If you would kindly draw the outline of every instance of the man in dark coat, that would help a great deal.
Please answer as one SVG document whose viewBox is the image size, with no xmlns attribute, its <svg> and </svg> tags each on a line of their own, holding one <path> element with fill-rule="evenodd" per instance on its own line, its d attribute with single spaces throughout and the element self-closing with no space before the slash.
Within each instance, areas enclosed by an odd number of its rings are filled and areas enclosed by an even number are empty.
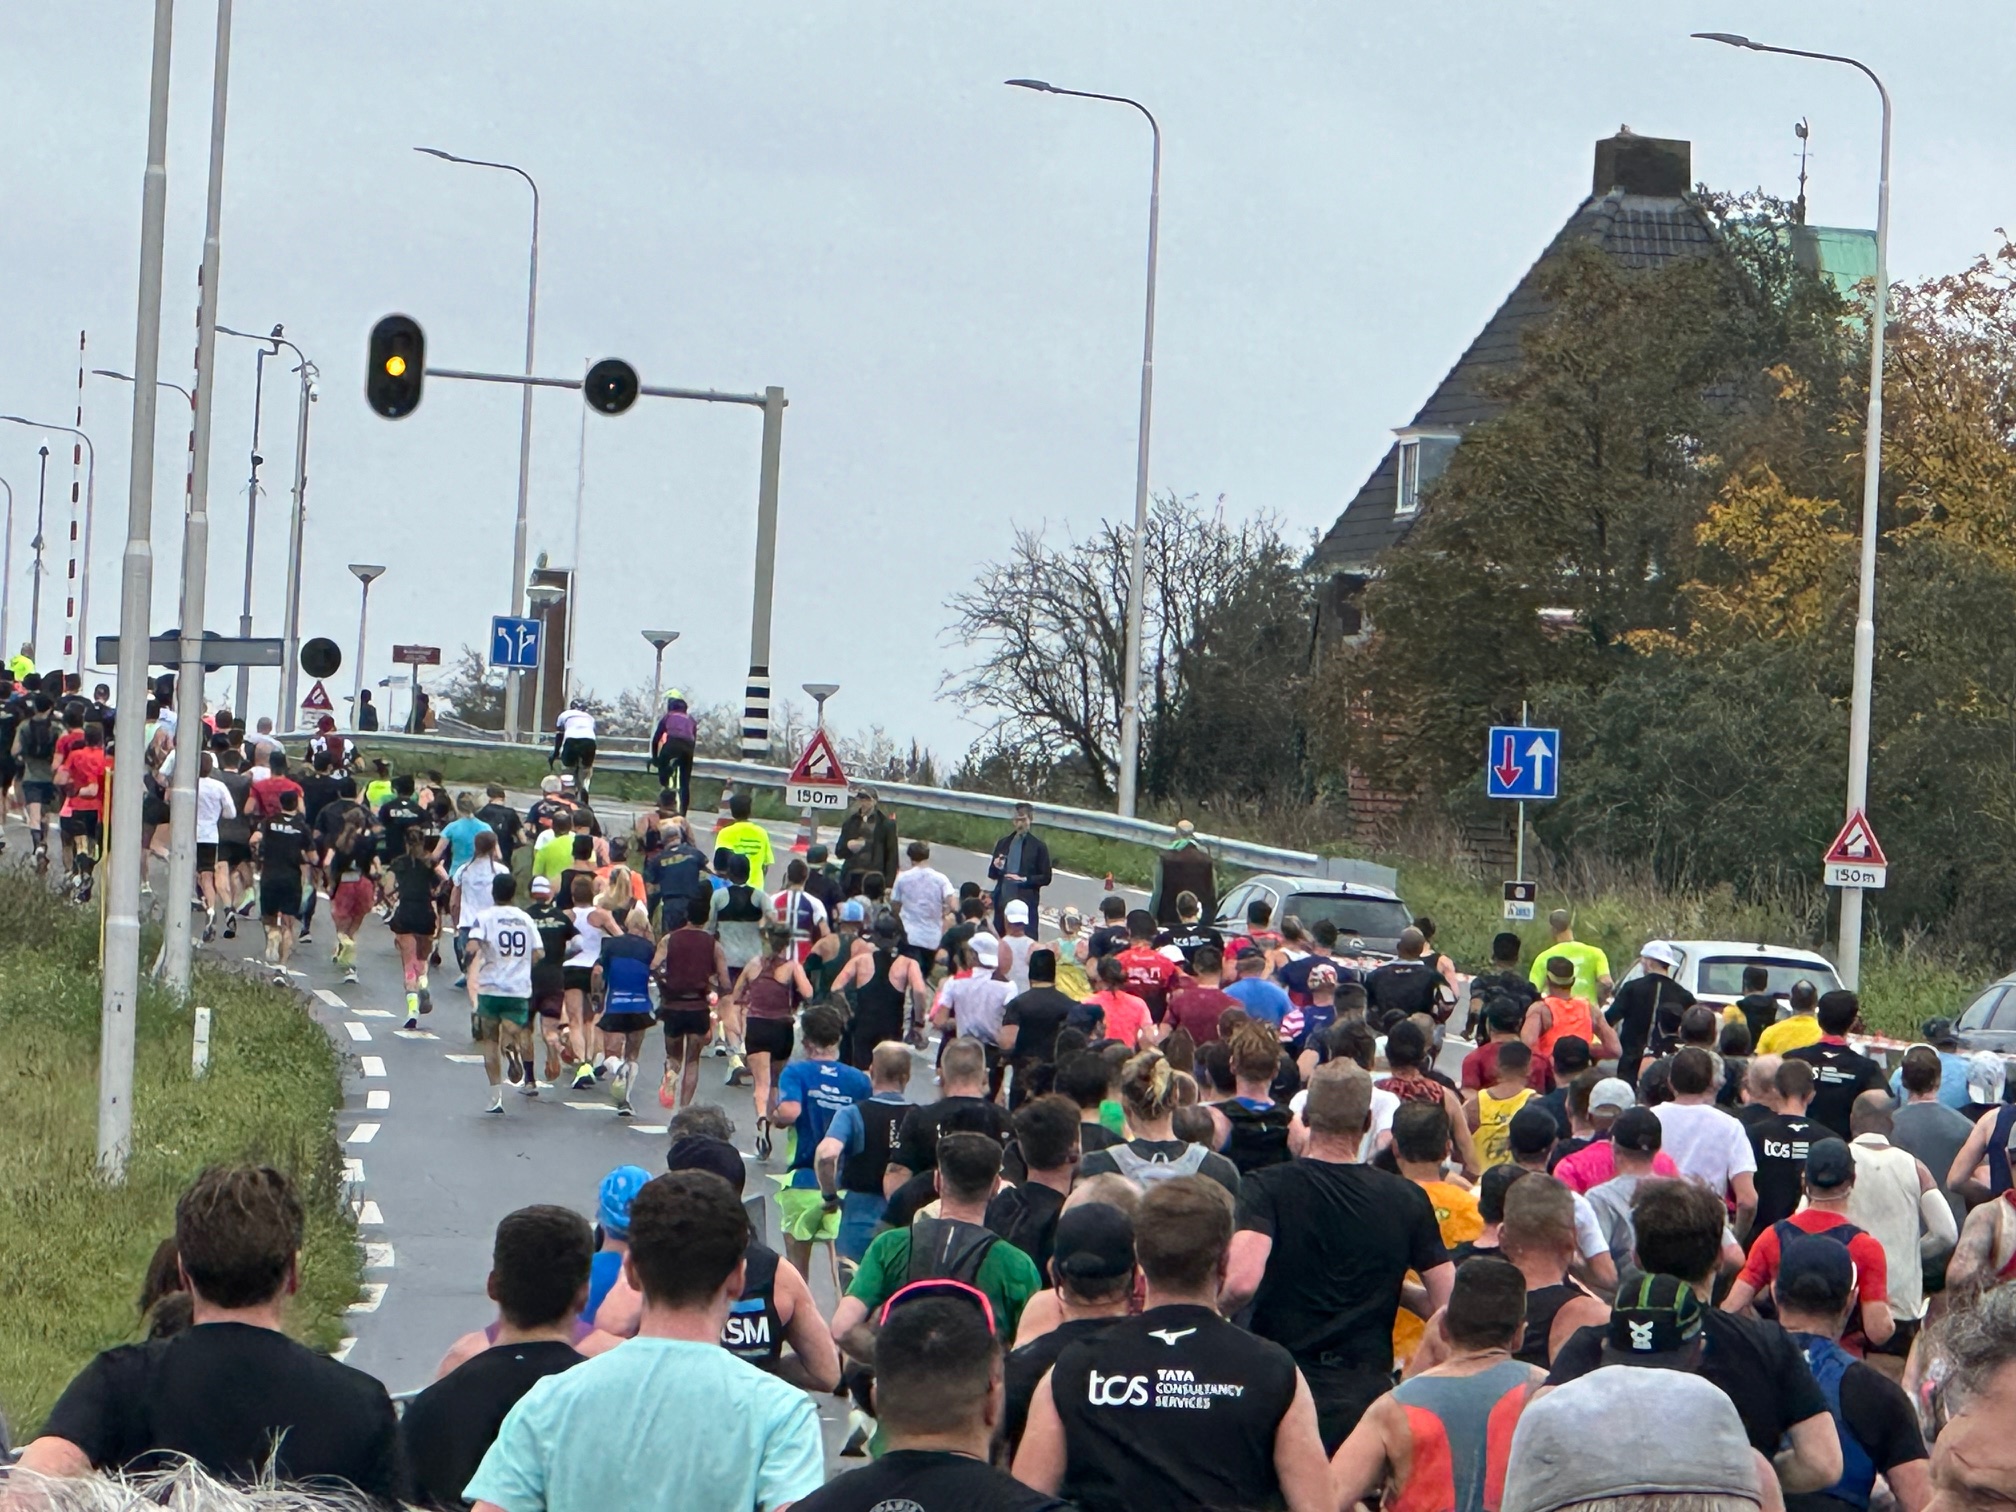
<svg viewBox="0 0 2016 1512">
<path fill-rule="evenodd" d="M 1028 904 L 1031 936 L 1038 934 L 1040 891 L 1052 881 L 1052 864 L 1046 843 L 1031 831 L 1032 811 L 1028 803 L 1015 804 L 1012 830 L 995 844 L 987 873 L 994 882 L 993 894 L 996 932 L 1005 931 L 1004 911 L 1008 903 L 1019 900 Z"/>
<path fill-rule="evenodd" d="M 1196 839 L 1194 825 L 1185 818 L 1175 825 L 1175 841 L 1158 856 L 1156 877 L 1148 908 L 1160 925 L 1173 926 L 1181 922 L 1176 900 L 1184 891 L 1192 893 L 1200 900 L 1202 921 L 1209 923 L 1216 917 L 1217 899 L 1213 858 Z"/>
<path fill-rule="evenodd" d="M 886 883 L 894 883 L 899 867 L 897 826 L 893 818 L 880 809 L 877 793 L 871 787 L 861 786 L 854 790 L 855 806 L 840 826 L 838 853 L 842 859 L 841 889 L 847 898 L 861 893 L 862 878 L 870 871 L 880 872 Z"/>
</svg>

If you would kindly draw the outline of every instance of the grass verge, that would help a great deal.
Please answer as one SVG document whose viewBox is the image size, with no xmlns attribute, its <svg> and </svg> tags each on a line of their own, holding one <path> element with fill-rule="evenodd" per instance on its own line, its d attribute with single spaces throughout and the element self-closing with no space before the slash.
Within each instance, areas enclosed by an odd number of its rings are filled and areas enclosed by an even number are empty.
<svg viewBox="0 0 2016 1512">
<path fill-rule="evenodd" d="M 258 1161 L 286 1170 L 299 1184 L 308 1215 L 301 1288 L 291 1311 L 291 1331 L 313 1347 L 332 1348 L 340 1337 L 344 1309 L 358 1294 L 360 1263 L 331 1116 L 342 1096 L 339 1053 L 294 995 L 221 969 L 199 968 L 191 1001 L 214 1012 L 210 1071 L 201 1081 L 190 1075 L 192 1012 L 151 988 L 143 993 L 137 1021 L 133 1152 L 125 1184 L 110 1189 L 94 1174 L 99 989 L 97 912 L 68 906 L 25 873 L 0 875 L 0 1029 L 9 1052 L 0 1062 L 0 1337 L 0 1400 L 18 1444 L 32 1435 L 73 1373 L 100 1349 L 139 1338 L 136 1302 L 147 1263 L 159 1241 L 172 1234 L 175 1200 L 191 1178 L 209 1162 Z"/>
</svg>

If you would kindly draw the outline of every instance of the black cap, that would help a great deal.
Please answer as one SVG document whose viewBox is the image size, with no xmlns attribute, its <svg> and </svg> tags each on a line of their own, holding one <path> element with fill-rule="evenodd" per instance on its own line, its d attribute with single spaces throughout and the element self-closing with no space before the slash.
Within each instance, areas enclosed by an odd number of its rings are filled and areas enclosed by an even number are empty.
<svg viewBox="0 0 2016 1512">
<path fill-rule="evenodd" d="M 1663 1127 L 1652 1108 L 1634 1107 L 1620 1113 L 1611 1127 L 1611 1141 L 1614 1148 L 1645 1155 L 1655 1155 L 1661 1150 L 1663 1139 Z"/>
<path fill-rule="evenodd" d="M 1926 1020 L 1921 1027 L 1921 1038 L 1936 1048 L 1945 1049 L 1957 1049 L 1957 1039 L 1953 1021 L 1946 1017 L 1934 1017 Z"/>
<path fill-rule="evenodd" d="M 1088 1202 L 1063 1214 L 1055 1229 L 1052 1264 L 1058 1277 L 1086 1281 L 1114 1280 L 1131 1274 L 1135 1264 L 1133 1222 L 1123 1211 L 1106 1203 Z"/>
<path fill-rule="evenodd" d="M 1601 1358 L 1607 1364 L 1682 1365 L 1703 1330 L 1703 1305 L 1688 1284 L 1667 1275 L 1643 1275 L 1634 1283 L 1627 1283 L 1615 1299 Z"/>
<path fill-rule="evenodd" d="M 1810 1144 L 1804 1173 L 1806 1185 L 1817 1190 L 1834 1190 L 1852 1185 L 1855 1179 L 1855 1164 L 1852 1152 L 1847 1144 L 1838 1138 L 1825 1138 Z"/>
<path fill-rule="evenodd" d="M 1550 1148 L 1559 1138 L 1559 1126 L 1551 1112 L 1541 1107 L 1529 1104 L 1514 1114 L 1509 1126 L 1508 1136 L 1510 1148 L 1515 1155 L 1535 1155 Z"/>
<path fill-rule="evenodd" d="M 746 1186 L 746 1166 L 742 1156 L 731 1144 L 714 1137 L 702 1135 L 684 1135 L 670 1146 L 667 1157 L 667 1171 L 696 1170 L 708 1171 L 722 1177 L 740 1197 Z"/>
</svg>

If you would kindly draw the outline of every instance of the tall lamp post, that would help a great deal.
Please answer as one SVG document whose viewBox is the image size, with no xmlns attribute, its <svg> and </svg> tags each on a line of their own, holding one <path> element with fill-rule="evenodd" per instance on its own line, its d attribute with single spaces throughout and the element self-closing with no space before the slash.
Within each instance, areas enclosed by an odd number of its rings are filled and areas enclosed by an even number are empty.
<svg viewBox="0 0 2016 1512">
<path fill-rule="evenodd" d="M 1858 590 L 1852 682 L 1850 741 L 1845 816 L 1853 817 L 1867 802 L 1875 632 L 1874 626 L 1881 464 L 1884 362 L 1888 288 L 1887 269 L 1892 125 L 1892 102 L 1886 87 L 1871 67 L 1852 57 L 1763 44 L 1733 33 L 1696 33 L 1695 37 L 1749 50 L 1838 63 L 1858 70 L 1877 88 L 1881 109 L 1879 176 L 1875 238 L 1874 302 L 1870 320 L 1870 376 L 1865 428 Z M 1851 887 L 1841 889 L 1837 966 L 1842 982 L 1852 989 L 1858 985 L 1863 915 L 1863 890 Z"/>
<path fill-rule="evenodd" d="M 511 582 L 511 615 L 522 618 L 526 601 L 529 475 L 533 396 L 532 384 L 522 388 L 518 479 Z M 516 174 L 524 180 L 532 192 L 532 210 L 524 371 L 527 377 L 534 375 L 538 275 L 540 198 L 538 186 L 529 173 L 513 165 L 459 156 L 437 148 L 416 146 L 415 151 L 447 162 L 490 168 Z M 507 738 L 516 739 L 522 698 L 522 673 L 507 674 L 505 724 Z"/>
<path fill-rule="evenodd" d="M 654 669 L 652 683 L 652 696 L 654 704 L 663 696 L 662 667 L 666 648 L 679 638 L 681 632 L 674 630 L 643 630 L 642 635 L 654 649 Z M 0 635 L 0 640 L 4 640 L 4 635 Z"/>
<path fill-rule="evenodd" d="M 276 323 L 271 333 L 264 337 L 218 325 L 218 333 L 269 344 L 276 353 L 282 346 L 296 355 L 299 386 L 283 634 L 286 643 L 281 681 L 278 727 L 284 734 L 297 728 L 299 617 L 305 513 L 306 467 L 310 405 L 319 398 L 318 369 L 296 344 L 282 336 L 283 327 Z M 259 403 L 255 392 L 252 476 L 253 503 L 248 506 L 246 573 L 240 635 L 250 637 L 253 551 L 259 429 Z M 247 711 L 249 668 L 240 666 L 238 695 L 241 715 Z M 262 350 L 259 355 L 262 380 L 264 357 L 274 354 Z"/>
<path fill-rule="evenodd" d="M 1063 88 L 1035 79 L 1010 79 L 1007 85 L 1050 94 L 1125 104 L 1137 110 L 1149 123 L 1152 146 L 1147 248 L 1147 271 L 1133 534 L 1130 555 L 1117 812 L 1129 818 L 1136 813 L 1140 746 L 1140 683 L 1144 611 L 1144 556 L 1147 525 L 1159 218 L 1159 182 L 1162 141 L 1158 122 L 1145 105 L 1129 97 Z"/>
<path fill-rule="evenodd" d="M 373 581 L 387 570 L 384 565 L 351 563 L 348 570 L 360 581 L 360 614 L 353 693 L 352 724 L 353 731 L 359 727 L 359 717 L 363 708 L 362 697 L 365 687 L 365 658 L 368 621 L 368 593 Z"/>
<path fill-rule="evenodd" d="M 0 546 L 0 657 L 9 654 L 6 648 L 12 645 L 11 634 L 11 610 L 12 552 L 14 533 L 14 493 L 11 482 L 0 476 L 0 486 L 6 489 L 5 527 L 4 546 Z"/>
<path fill-rule="evenodd" d="M 86 447 L 87 459 L 85 514 L 77 595 L 77 628 L 76 669 L 81 676 L 88 659 L 86 648 L 90 645 L 88 623 L 89 591 L 95 507 L 95 445 L 84 431 L 70 426 L 50 425 L 13 415 L 4 415 L 0 420 L 38 429 L 59 431 L 76 437 Z M 38 502 L 38 562 L 37 603 L 39 607 L 40 543 L 42 528 L 40 507 Z M 47 449 L 45 445 L 41 450 L 45 481 Z"/>
<path fill-rule="evenodd" d="M 239 636 L 248 639 L 251 634 L 259 468 L 263 461 L 259 449 L 263 404 L 263 365 L 268 356 L 277 355 L 280 349 L 277 339 L 283 327 L 276 324 L 271 338 L 250 337 L 262 343 L 255 360 L 255 399 L 250 454 L 246 531 Z M 240 720 L 248 717 L 250 666 L 241 663 L 238 670 L 234 707 Z M 246 337 L 248 333 L 230 330 L 218 324 L 218 333 Z"/>
<path fill-rule="evenodd" d="M 27 640 L 40 650 L 39 613 L 44 570 L 46 485 L 46 477 L 49 449 L 45 444 L 38 448 L 39 470 L 35 533 L 30 544 L 32 553 L 30 622 Z"/>
</svg>

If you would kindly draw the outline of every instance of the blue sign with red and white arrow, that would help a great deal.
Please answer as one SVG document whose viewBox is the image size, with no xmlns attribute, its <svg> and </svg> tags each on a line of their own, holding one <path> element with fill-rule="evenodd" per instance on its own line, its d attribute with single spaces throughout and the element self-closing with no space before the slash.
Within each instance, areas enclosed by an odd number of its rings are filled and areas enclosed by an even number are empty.
<svg viewBox="0 0 2016 1512">
<path fill-rule="evenodd" d="M 1560 734 L 1558 729 L 1522 727 L 1491 727 L 1486 755 L 1487 794 L 1490 798 L 1537 802 L 1554 800 L 1558 797 Z"/>
</svg>

